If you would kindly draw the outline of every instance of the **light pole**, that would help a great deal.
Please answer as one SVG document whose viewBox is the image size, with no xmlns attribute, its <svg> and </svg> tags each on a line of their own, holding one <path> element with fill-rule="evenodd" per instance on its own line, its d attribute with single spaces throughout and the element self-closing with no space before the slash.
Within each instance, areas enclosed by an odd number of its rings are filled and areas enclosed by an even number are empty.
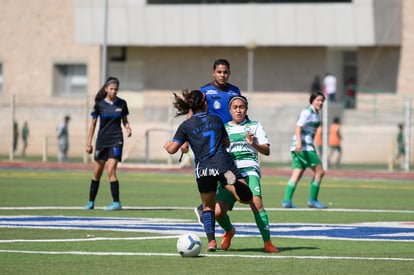
<svg viewBox="0 0 414 275">
<path fill-rule="evenodd" d="M 103 40 L 102 44 L 101 69 L 101 83 L 104 83 L 106 79 L 107 71 L 107 39 L 108 19 L 108 0 L 105 0 L 104 3 L 104 21 Z"/>
<path fill-rule="evenodd" d="M 250 40 L 246 45 L 247 51 L 247 91 L 249 92 L 253 92 L 254 90 L 254 51 L 256 48 L 257 47 L 255 42 L 254 40 Z"/>
</svg>

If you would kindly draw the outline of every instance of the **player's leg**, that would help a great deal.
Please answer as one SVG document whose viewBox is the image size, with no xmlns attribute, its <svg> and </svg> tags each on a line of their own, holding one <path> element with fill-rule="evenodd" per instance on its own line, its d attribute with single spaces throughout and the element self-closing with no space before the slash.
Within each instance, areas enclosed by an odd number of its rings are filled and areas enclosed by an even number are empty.
<svg viewBox="0 0 414 275">
<path fill-rule="evenodd" d="M 110 184 L 110 189 L 113 200 L 113 202 L 108 206 L 103 209 L 106 210 L 122 210 L 122 206 L 120 200 L 120 187 L 118 179 L 116 173 L 118 162 L 122 160 L 122 146 L 118 146 L 120 147 L 114 147 L 109 149 L 108 154 L 107 167 L 107 171 Z"/>
<path fill-rule="evenodd" d="M 297 168 L 293 168 L 291 176 L 286 185 L 285 189 L 285 193 L 284 200 L 282 204 L 283 209 L 284 208 L 295 208 L 295 207 L 292 202 L 293 196 L 297 186 L 297 184 L 301 178 L 305 170 L 303 169 Z"/>
<path fill-rule="evenodd" d="M 207 252 L 212 252 L 216 251 L 217 246 L 215 236 L 215 215 L 214 211 L 216 202 L 215 198 L 217 189 L 217 179 L 211 176 L 202 177 L 197 179 L 198 190 L 199 190 L 201 200 L 203 204 L 203 208 L 202 217 L 204 229 L 208 240 Z"/>
<path fill-rule="evenodd" d="M 303 154 L 303 152 L 297 153 L 293 151 L 291 152 L 292 160 L 292 173 L 290 179 L 289 179 L 285 188 L 285 193 L 284 200 L 282 204 L 283 209 L 284 208 L 295 208 L 295 207 L 292 202 L 292 200 L 297 184 L 301 178 L 306 168 L 307 162 Z"/>
<path fill-rule="evenodd" d="M 225 173 L 219 175 L 219 180 L 223 187 L 231 193 L 237 201 L 241 202 L 239 203 L 249 204 L 252 198 L 252 193 L 246 182 L 236 167 L 234 169 L 226 171 Z"/>
<path fill-rule="evenodd" d="M 85 206 L 84 207 L 85 210 L 89 210 L 94 209 L 94 204 L 99 188 L 100 184 L 100 180 L 105 166 L 105 162 L 106 161 L 102 160 L 95 159 L 94 165 L 93 176 L 91 180 L 89 192 L 89 200 Z"/>
<path fill-rule="evenodd" d="M 315 152 L 309 152 L 309 157 L 312 166 L 310 167 L 314 173 L 314 176 L 310 184 L 310 196 L 308 202 L 308 206 L 312 208 L 326 208 L 326 205 L 318 201 L 318 198 L 321 182 L 325 172 L 322 166 L 319 158 Z"/>
<path fill-rule="evenodd" d="M 234 204 L 236 200 L 233 195 L 219 184 L 218 189 L 216 196 L 216 201 L 215 212 L 216 220 L 221 227 L 222 227 L 225 232 L 222 237 L 221 248 L 223 250 L 227 250 L 231 244 L 231 240 L 235 233 L 235 229 L 232 224 L 230 218 L 228 214 L 228 210 L 233 208 Z"/>
<path fill-rule="evenodd" d="M 266 211 L 264 208 L 262 198 L 260 180 L 260 175 L 256 171 L 250 170 L 252 171 L 246 171 L 247 175 L 248 174 L 245 178 L 253 194 L 253 198 L 250 204 L 250 209 L 251 207 L 255 220 L 256 224 L 261 234 L 264 244 L 265 252 L 275 253 L 279 252 L 277 248 L 272 244 L 268 216 Z"/>
</svg>

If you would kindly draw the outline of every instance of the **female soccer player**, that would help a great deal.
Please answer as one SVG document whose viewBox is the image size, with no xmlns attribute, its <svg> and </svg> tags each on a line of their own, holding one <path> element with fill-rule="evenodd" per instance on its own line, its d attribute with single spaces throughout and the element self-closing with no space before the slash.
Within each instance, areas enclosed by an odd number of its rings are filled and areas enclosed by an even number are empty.
<svg viewBox="0 0 414 275">
<path fill-rule="evenodd" d="M 243 96 L 235 96 L 229 100 L 229 110 L 233 120 L 225 124 L 226 131 L 229 136 L 230 142 L 229 151 L 237 167 L 244 178 L 253 194 L 253 198 L 250 207 L 254 215 L 255 220 L 264 242 L 264 252 L 275 253 L 280 252 L 272 243 L 270 239 L 269 220 L 263 205 L 260 181 L 261 175 L 261 170 L 258 161 L 258 154 L 270 155 L 270 145 L 265 131 L 259 122 L 251 120 L 247 117 L 248 103 L 247 99 Z M 231 244 L 231 240 L 235 233 L 235 229 L 232 224 L 228 215 L 227 211 L 231 209 L 236 201 L 232 195 L 226 190 L 220 187 L 216 197 L 217 201 L 215 211 L 217 221 L 225 231 L 222 239 L 221 246 L 221 250 L 227 250 Z"/>
<path fill-rule="evenodd" d="M 318 201 L 318 195 L 321 182 L 325 172 L 324 171 L 319 158 L 315 150 L 314 141 L 314 137 L 317 129 L 320 124 L 320 120 L 319 113 L 323 106 L 325 98 L 324 94 L 321 92 L 316 92 L 311 94 L 309 99 L 310 105 L 301 112 L 295 128 L 295 133 L 291 147 L 292 165 L 293 170 L 290 178 L 286 186 L 285 193 L 285 197 L 281 207 L 286 208 L 292 208 L 296 207 L 292 203 L 292 198 L 297 185 L 303 174 L 306 168 L 310 167 L 314 173 L 310 188 L 310 196 L 308 202 L 308 206 L 311 208 L 326 208 L 325 204 Z"/>
<path fill-rule="evenodd" d="M 97 137 L 94 159 L 94 168 L 93 175 L 90 186 L 89 200 L 83 208 L 87 210 L 94 209 L 94 202 L 99 188 L 100 180 L 106 163 L 107 165 L 107 171 L 110 183 L 110 188 L 113 200 L 113 203 L 103 209 L 106 210 L 121 210 L 122 208 L 119 198 L 119 183 L 116 172 L 118 162 L 122 161 L 123 139 L 123 134 L 121 124 L 122 123 L 126 131 L 127 137 L 131 137 L 131 129 L 127 117 L 129 113 L 126 100 L 117 97 L 120 81 L 114 77 L 109 77 L 106 81 L 101 89 L 97 93 L 95 97 L 95 104 L 91 114 L 92 118 L 89 130 L 86 151 L 90 155 L 93 151 L 92 141 L 98 119 L 100 120 L 100 125 Z"/>
<path fill-rule="evenodd" d="M 211 252 L 216 251 L 217 247 L 215 236 L 215 219 L 214 208 L 216 203 L 215 199 L 218 181 L 239 201 L 243 203 L 250 203 L 252 198 L 252 194 L 232 160 L 231 156 L 227 153 L 226 148 L 229 144 L 228 136 L 223 123 L 220 117 L 207 113 L 207 102 L 204 94 L 198 90 L 191 91 L 184 89 L 180 96 L 174 93 L 175 99 L 174 106 L 177 110 L 176 116 L 187 115 L 191 109 L 192 116 L 180 124 L 174 136 L 173 140 L 165 143 L 164 147 L 168 153 L 172 154 L 176 153 L 185 142 L 189 142 L 190 146 L 193 151 L 195 159 L 195 172 L 198 188 L 203 205 L 203 209 L 202 216 L 204 229 L 206 233 L 208 241 L 208 245 L 207 252 Z"/>
</svg>

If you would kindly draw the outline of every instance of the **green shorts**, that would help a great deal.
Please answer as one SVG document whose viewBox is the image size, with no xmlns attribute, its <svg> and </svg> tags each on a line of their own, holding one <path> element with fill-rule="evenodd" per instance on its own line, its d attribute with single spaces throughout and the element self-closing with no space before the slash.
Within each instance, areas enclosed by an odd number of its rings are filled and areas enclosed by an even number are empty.
<svg viewBox="0 0 414 275">
<path fill-rule="evenodd" d="M 256 169 L 248 168 L 243 168 L 239 170 L 241 172 L 249 187 L 252 192 L 253 196 L 261 196 L 260 174 Z M 237 201 L 232 194 L 219 184 L 218 187 L 216 195 L 216 200 L 219 201 L 223 201 L 229 204 L 229 209 L 230 211 L 233 207 L 235 202 Z"/>
<path fill-rule="evenodd" d="M 321 164 L 321 162 L 316 152 L 314 151 L 302 151 L 299 153 L 294 152 L 296 151 L 291 151 L 292 161 L 292 168 L 295 169 L 305 169 L 309 167 L 314 167 L 320 164 Z"/>
</svg>

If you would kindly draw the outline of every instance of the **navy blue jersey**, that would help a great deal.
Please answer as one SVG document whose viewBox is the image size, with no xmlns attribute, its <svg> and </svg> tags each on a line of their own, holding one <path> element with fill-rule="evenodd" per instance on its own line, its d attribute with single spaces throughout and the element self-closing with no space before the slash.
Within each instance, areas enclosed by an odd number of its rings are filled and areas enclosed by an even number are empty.
<svg viewBox="0 0 414 275">
<path fill-rule="evenodd" d="M 120 98 L 116 97 L 115 101 L 112 104 L 104 99 L 96 103 L 95 104 L 91 113 L 92 118 L 99 118 L 99 131 L 97 136 L 96 147 L 101 148 L 121 146 L 123 145 L 123 134 L 121 125 L 123 117 L 127 116 L 129 112 L 126 101 Z"/>
<path fill-rule="evenodd" d="M 222 90 L 211 83 L 210 83 L 200 88 L 200 90 L 205 94 L 208 105 L 208 109 L 209 113 L 217 115 L 222 119 L 223 123 L 226 123 L 232 120 L 229 110 L 228 104 L 231 97 L 236 96 L 241 94 L 240 89 L 232 84 L 228 83 L 225 90 Z"/>
<path fill-rule="evenodd" d="M 201 113 L 193 114 L 192 117 L 182 122 L 174 136 L 173 141 L 178 143 L 181 145 L 188 141 L 195 156 L 195 166 L 197 179 L 204 176 L 216 176 L 229 170 L 234 170 L 234 163 L 224 144 L 224 141 L 228 136 L 223 123 L 220 117 L 204 112 Z"/>
</svg>

